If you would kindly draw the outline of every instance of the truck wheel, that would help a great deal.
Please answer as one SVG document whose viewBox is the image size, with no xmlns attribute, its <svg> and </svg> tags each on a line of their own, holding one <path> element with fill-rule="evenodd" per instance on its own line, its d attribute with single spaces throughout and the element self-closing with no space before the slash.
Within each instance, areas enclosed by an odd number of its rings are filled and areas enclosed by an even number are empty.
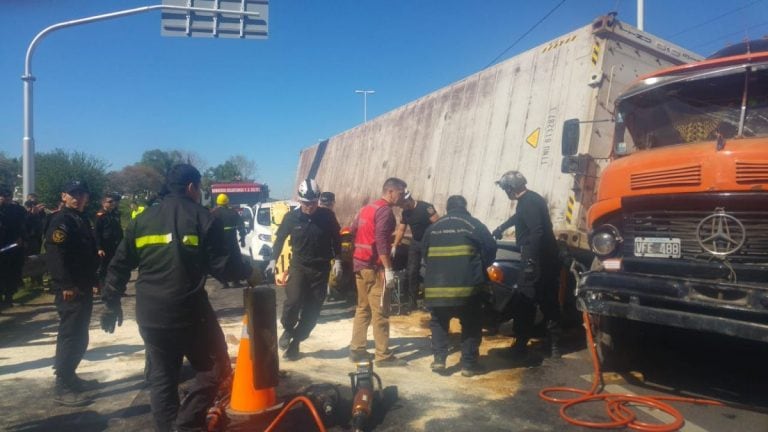
<svg viewBox="0 0 768 432">
<path fill-rule="evenodd" d="M 624 372 L 630 370 L 636 356 L 639 339 L 637 332 L 633 327 L 629 320 L 614 317 L 602 316 L 591 316 L 590 319 L 593 320 L 593 333 L 599 358 L 601 363 L 601 370 L 608 371 Z"/>
</svg>

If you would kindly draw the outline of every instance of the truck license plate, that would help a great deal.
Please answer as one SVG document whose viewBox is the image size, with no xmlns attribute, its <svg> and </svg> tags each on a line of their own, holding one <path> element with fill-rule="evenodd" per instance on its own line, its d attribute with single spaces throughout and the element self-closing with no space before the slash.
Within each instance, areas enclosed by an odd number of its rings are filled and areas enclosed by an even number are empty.
<svg viewBox="0 0 768 432">
<path fill-rule="evenodd" d="M 679 238 L 667 238 L 645 237 L 636 237 L 634 240 L 634 255 L 640 257 L 673 258 L 681 258 L 681 244 Z"/>
</svg>

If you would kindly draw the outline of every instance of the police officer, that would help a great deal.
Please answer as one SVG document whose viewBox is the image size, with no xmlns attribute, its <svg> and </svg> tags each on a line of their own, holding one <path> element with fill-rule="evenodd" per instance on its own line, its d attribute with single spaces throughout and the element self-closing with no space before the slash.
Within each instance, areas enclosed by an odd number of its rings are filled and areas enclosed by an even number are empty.
<svg viewBox="0 0 768 432">
<path fill-rule="evenodd" d="M 407 226 L 410 226 L 412 238 L 408 248 L 407 273 L 408 277 L 409 297 L 409 305 L 411 310 L 415 310 L 417 306 L 417 298 L 419 298 L 420 271 L 422 254 L 421 243 L 424 233 L 429 226 L 439 219 L 439 215 L 432 204 L 427 202 L 414 199 L 410 191 L 407 191 L 400 206 L 403 209 L 400 222 L 395 233 L 395 237 L 391 252 L 391 255 L 394 260 L 397 246 L 401 244 Z"/>
<path fill-rule="evenodd" d="M 147 361 L 146 375 L 150 386 L 150 402 L 156 429 L 163 432 L 171 430 L 200 430 L 204 424 L 206 411 L 214 399 L 218 385 L 230 368 L 222 331 L 216 319 L 204 287 L 207 273 L 223 279 L 247 279 L 252 286 L 260 281 L 260 274 L 251 270 L 227 245 L 223 225 L 201 204 L 200 172 L 189 164 L 179 164 L 170 169 L 166 179 L 169 194 L 157 205 L 148 207 L 131 221 L 125 231 L 125 235 L 110 265 L 102 297 L 107 307 L 101 317 L 101 328 L 110 333 L 122 323 L 121 296 L 125 291 L 132 269 L 140 267 L 136 285 L 136 319 L 145 345 Z M 180 407 L 178 390 L 179 375 L 184 356 L 196 372 L 195 381 Z"/>
<path fill-rule="evenodd" d="M 291 236 L 292 255 L 285 292 L 286 294 L 281 320 L 284 330 L 278 342 L 279 347 L 285 351 L 284 356 L 287 360 L 296 360 L 300 357 L 299 343 L 308 338 L 316 324 L 327 292 L 327 286 L 332 258 L 341 257 L 340 227 L 334 213 L 330 209 L 318 207 L 320 189 L 314 179 L 306 179 L 299 185 L 298 196 L 300 207 L 286 214 L 277 231 L 273 248 L 273 256 L 278 257 L 282 251 L 286 237 Z M 342 267 L 341 259 L 337 259 L 332 266 L 335 278 L 341 277 Z M 276 262 L 273 258 L 266 269 L 267 274 L 274 274 Z"/>
<path fill-rule="evenodd" d="M 0 292 L 2 305 L 8 307 L 12 306 L 12 298 L 21 282 L 22 270 L 24 262 L 24 242 L 26 213 L 23 207 L 13 201 L 11 189 L 5 186 L 0 186 Z"/>
<path fill-rule="evenodd" d="M 89 189 L 85 182 L 75 180 L 66 184 L 61 195 L 64 207 L 51 218 L 45 237 L 45 245 L 48 267 L 52 280 L 56 306 L 60 319 L 58 332 L 54 365 L 56 378 L 54 396 L 54 401 L 60 405 L 79 406 L 87 404 L 91 400 L 82 393 L 96 386 L 96 381 L 80 379 L 75 372 L 87 348 L 89 340 L 89 325 L 92 312 L 93 298 L 93 291 L 97 284 L 97 277 L 96 273 L 99 262 L 96 245 L 91 224 L 83 212 L 89 198 Z"/>
<path fill-rule="evenodd" d="M 110 262 L 114 255 L 119 244 L 123 237 L 123 230 L 121 225 L 120 214 L 118 208 L 120 195 L 116 193 L 111 193 L 102 198 L 102 209 L 96 213 L 95 232 L 95 236 L 98 253 L 100 259 L 100 264 L 97 272 L 100 286 L 104 285 L 108 267 Z"/>
<path fill-rule="evenodd" d="M 217 207 L 212 210 L 214 218 L 219 219 L 224 227 L 227 246 L 231 249 L 231 253 L 240 256 L 241 254 L 238 244 L 238 233 L 240 238 L 239 243 L 240 247 L 245 247 L 245 237 L 246 233 L 242 219 L 238 212 L 228 207 L 230 201 L 228 196 L 222 193 L 218 195 L 216 199 Z M 226 289 L 229 285 L 227 280 L 219 280 L 222 287 Z"/>
<path fill-rule="evenodd" d="M 496 183 L 506 193 L 510 200 L 517 201 L 515 214 L 494 230 L 493 234 L 496 239 L 502 238 L 504 231 L 510 227 L 515 226 L 516 243 L 521 249 L 521 259 L 524 266 L 518 281 L 518 287 L 522 295 L 518 299 L 518 315 L 514 321 L 516 340 L 510 355 L 516 358 L 524 359 L 527 354 L 526 346 L 531 334 L 535 318 L 535 302 L 538 304 L 545 318 L 550 342 L 551 355 L 556 358 L 560 357 L 559 342 L 561 332 L 560 323 L 560 307 L 557 296 L 560 271 L 559 252 L 546 202 L 542 196 L 526 188 L 527 180 L 519 171 L 507 171 Z"/>
<path fill-rule="evenodd" d="M 332 192 L 325 191 L 321 192 L 319 200 L 319 207 L 328 209 L 332 211 L 334 210 L 336 200 L 335 199 L 335 194 Z"/>
<path fill-rule="evenodd" d="M 478 362 L 480 345 L 482 337 L 482 314 L 480 290 L 487 280 L 485 269 L 494 262 L 496 251 L 496 243 L 487 227 L 468 212 L 466 199 L 458 194 L 448 198 L 446 206 L 447 214 L 426 229 L 422 242 L 423 259 L 425 263 L 425 305 L 429 307 L 431 312 L 430 328 L 432 335 L 432 346 L 434 358 L 431 369 L 439 374 L 445 370 L 448 351 L 448 335 L 450 319 L 458 317 L 461 323 L 461 360 L 462 376 L 470 377 L 483 372 L 484 368 Z"/>
</svg>

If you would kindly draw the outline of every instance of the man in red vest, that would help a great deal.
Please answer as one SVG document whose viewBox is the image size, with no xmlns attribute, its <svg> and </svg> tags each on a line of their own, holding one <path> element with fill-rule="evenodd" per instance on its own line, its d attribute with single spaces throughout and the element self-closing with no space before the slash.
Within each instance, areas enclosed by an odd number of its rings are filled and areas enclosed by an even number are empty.
<svg viewBox="0 0 768 432">
<path fill-rule="evenodd" d="M 386 180 L 382 189 L 382 196 L 379 200 L 367 205 L 360 210 L 352 228 L 355 233 L 355 248 L 353 258 L 353 267 L 355 272 L 358 301 L 353 324 L 353 332 L 350 344 L 350 360 L 354 362 L 369 361 L 370 356 L 366 349 L 368 328 L 372 323 L 375 345 L 375 363 L 377 367 L 403 366 L 407 364 L 404 360 L 396 358 L 389 349 L 389 294 L 394 287 L 394 273 L 389 253 L 392 245 L 391 238 L 396 226 L 396 220 L 391 208 L 402 200 L 408 185 L 401 179 L 392 177 Z"/>
</svg>

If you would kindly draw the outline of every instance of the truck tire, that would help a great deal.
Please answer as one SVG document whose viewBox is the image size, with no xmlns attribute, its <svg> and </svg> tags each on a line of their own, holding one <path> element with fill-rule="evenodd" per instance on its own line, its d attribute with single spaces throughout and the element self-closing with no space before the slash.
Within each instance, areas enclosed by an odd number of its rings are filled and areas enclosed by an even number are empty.
<svg viewBox="0 0 768 432">
<path fill-rule="evenodd" d="M 629 320 L 614 317 L 604 316 L 591 316 L 590 319 L 593 320 L 593 334 L 602 371 L 626 372 L 630 370 L 636 360 L 637 350 L 640 339 L 637 331 Z"/>
</svg>

